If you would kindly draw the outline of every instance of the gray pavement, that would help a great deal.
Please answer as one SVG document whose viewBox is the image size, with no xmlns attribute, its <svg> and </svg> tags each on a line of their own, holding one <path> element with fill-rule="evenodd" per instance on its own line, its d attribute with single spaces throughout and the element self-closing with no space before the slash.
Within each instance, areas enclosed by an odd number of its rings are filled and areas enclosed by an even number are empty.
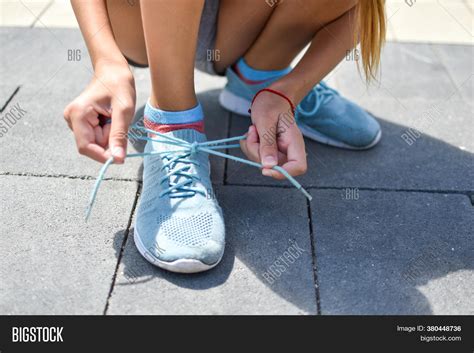
<svg viewBox="0 0 474 353">
<path fill-rule="evenodd" d="M 384 53 L 381 82 L 368 89 L 359 77 L 353 61 L 344 61 L 329 76 L 329 80 L 345 95 L 356 101 L 378 118 L 383 128 L 383 138 L 379 146 L 367 152 L 343 151 L 307 141 L 309 172 L 299 179 L 315 198 L 310 204 L 290 184 L 261 177 L 256 169 L 219 158 L 212 158 L 212 175 L 217 197 L 225 213 L 227 236 L 226 254 L 221 264 L 210 272 L 192 276 L 172 274 L 153 267 L 140 257 L 132 242 L 134 207 L 139 198 L 141 161 L 132 159 L 123 166 L 112 167 L 101 190 L 90 223 L 84 223 L 83 216 L 89 193 L 100 166 L 77 154 L 72 136 L 62 118 L 63 108 L 87 83 L 91 75 L 89 60 L 80 33 L 76 29 L 0 28 L 1 65 L 0 104 L 2 118 L 19 107 L 23 112 L 0 138 L 0 177 L 2 188 L 0 208 L 0 314 L 474 314 L 474 147 L 472 46 L 457 45 L 388 43 Z M 226 80 L 196 73 L 196 88 L 206 113 L 206 129 L 210 140 L 244 133 L 249 119 L 231 114 L 219 108 L 217 97 Z M 146 70 L 136 69 L 138 109 L 144 104 L 150 88 Z M 68 61 L 68 51 L 80 49 L 81 60 Z M 281 260 L 290 251 L 297 251 L 297 258 L 283 265 Z"/>
</svg>

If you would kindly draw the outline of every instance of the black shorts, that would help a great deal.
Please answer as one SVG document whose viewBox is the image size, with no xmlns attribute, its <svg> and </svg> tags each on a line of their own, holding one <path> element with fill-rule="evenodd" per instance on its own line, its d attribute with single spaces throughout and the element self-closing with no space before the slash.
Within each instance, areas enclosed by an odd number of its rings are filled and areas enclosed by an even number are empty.
<svg viewBox="0 0 474 353">
<path fill-rule="evenodd" d="M 146 68 L 149 66 L 146 64 L 147 65 L 139 64 L 130 59 L 125 56 L 124 56 L 128 63 L 130 65 L 134 67 L 141 68 Z"/>
</svg>

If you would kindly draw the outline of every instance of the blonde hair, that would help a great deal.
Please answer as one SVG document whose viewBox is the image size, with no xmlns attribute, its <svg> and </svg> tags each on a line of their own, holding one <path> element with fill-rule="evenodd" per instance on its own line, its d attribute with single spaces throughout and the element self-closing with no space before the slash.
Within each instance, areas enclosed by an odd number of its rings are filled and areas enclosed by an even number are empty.
<svg viewBox="0 0 474 353">
<path fill-rule="evenodd" d="M 380 63 L 381 51 L 385 41 L 386 27 L 385 0 L 359 0 L 357 7 L 357 11 L 358 31 L 356 31 L 356 44 L 360 39 L 360 47 L 362 62 L 362 68 L 368 82 L 376 78 Z"/>
</svg>

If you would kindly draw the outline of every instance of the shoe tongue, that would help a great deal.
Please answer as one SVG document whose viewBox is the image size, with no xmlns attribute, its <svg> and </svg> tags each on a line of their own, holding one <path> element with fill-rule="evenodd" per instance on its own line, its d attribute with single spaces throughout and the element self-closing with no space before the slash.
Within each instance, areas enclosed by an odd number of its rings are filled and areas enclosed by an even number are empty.
<svg viewBox="0 0 474 353">
<path fill-rule="evenodd" d="M 189 143 L 193 143 L 195 142 L 200 143 L 208 141 L 205 134 L 199 132 L 193 129 L 181 129 L 179 130 L 175 130 L 164 134 L 166 135 Z M 193 174 L 197 173 L 197 167 L 193 164 L 186 164 L 181 162 L 177 162 L 171 167 L 174 169 L 178 168 L 184 165 L 191 167 L 187 172 Z M 187 157 L 189 159 L 199 160 L 203 165 L 208 161 L 207 157 L 207 153 L 201 153 Z M 169 151 L 178 150 L 183 148 L 175 145 L 167 144 L 163 144 L 161 149 Z M 178 183 L 185 180 L 182 176 L 176 175 L 170 177 L 171 183 Z"/>
<path fill-rule="evenodd" d="M 163 134 L 174 138 L 185 141 L 189 143 L 197 142 L 199 143 L 208 141 L 207 140 L 205 135 L 193 129 L 179 129 L 181 130 L 176 130 L 168 132 Z M 177 150 L 183 148 L 180 146 L 173 145 L 171 144 L 167 144 L 163 143 L 161 149 L 169 151 Z M 163 138 L 156 137 L 161 140 Z"/>
</svg>

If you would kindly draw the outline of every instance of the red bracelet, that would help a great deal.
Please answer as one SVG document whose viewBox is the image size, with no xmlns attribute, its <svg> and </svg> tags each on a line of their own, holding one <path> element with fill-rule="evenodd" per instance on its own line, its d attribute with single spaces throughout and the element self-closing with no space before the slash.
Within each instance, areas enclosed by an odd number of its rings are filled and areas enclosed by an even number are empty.
<svg viewBox="0 0 474 353">
<path fill-rule="evenodd" d="M 277 95 L 283 98 L 288 102 L 291 107 L 291 109 L 294 116 L 295 112 L 295 106 L 291 100 L 284 94 L 278 91 L 268 88 L 264 88 L 257 92 L 253 98 L 251 105 L 252 106 L 254 102 L 259 94 L 266 91 Z M 251 113 L 251 107 L 250 107 L 248 111 L 249 113 L 250 115 Z"/>
</svg>

